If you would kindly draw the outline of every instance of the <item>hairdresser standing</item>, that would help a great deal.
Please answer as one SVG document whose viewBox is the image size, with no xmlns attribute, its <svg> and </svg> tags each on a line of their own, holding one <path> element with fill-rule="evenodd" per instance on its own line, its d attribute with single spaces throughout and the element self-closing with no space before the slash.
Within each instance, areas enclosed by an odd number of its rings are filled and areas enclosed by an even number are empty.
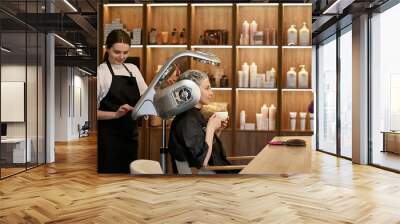
<svg viewBox="0 0 400 224">
<path fill-rule="evenodd" d="M 97 67 L 97 108 L 98 130 L 98 173 L 129 173 L 129 165 L 132 161 L 137 159 L 138 149 L 138 138 L 137 121 L 131 119 L 131 111 L 146 89 L 147 86 L 138 68 L 134 65 L 124 63 L 128 56 L 130 45 L 130 37 L 124 30 L 114 30 L 107 36 L 106 43 L 106 52 L 104 62 Z"/>
</svg>

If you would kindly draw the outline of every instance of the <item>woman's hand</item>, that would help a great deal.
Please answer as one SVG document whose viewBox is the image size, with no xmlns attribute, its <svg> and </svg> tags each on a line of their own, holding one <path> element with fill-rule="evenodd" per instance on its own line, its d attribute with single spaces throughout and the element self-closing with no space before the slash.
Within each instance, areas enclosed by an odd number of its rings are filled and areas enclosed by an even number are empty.
<svg viewBox="0 0 400 224">
<path fill-rule="evenodd" d="M 134 107 L 133 107 L 128 104 L 123 104 L 125 105 L 121 105 L 117 111 L 116 110 L 114 117 L 115 115 L 115 119 L 117 119 L 123 116 L 134 109 Z"/>
<path fill-rule="evenodd" d="M 222 119 L 220 118 L 215 114 L 213 114 L 209 119 L 207 125 L 207 129 L 211 130 L 215 132 L 216 131 L 220 128 L 222 127 Z"/>
<path fill-rule="evenodd" d="M 219 137 L 222 131 L 228 127 L 229 120 L 229 116 L 227 119 L 221 121 L 221 126 L 218 130 L 217 128 L 216 135 Z"/>
</svg>

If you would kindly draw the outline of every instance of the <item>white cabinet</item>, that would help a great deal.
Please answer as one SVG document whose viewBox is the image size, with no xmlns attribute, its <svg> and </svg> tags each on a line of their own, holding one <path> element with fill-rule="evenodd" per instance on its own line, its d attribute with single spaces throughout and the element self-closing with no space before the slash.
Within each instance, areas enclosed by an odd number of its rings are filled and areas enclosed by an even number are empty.
<svg viewBox="0 0 400 224">
<path fill-rule="evenodd" d="M 20 163 L 31 162 L 32 153 L 31 155 L 32 142 L 30 138 L 27 139 L 27 147 L 25 147 L 25 138 L 8 138 L 6 139 L 2 139 L 1 141 L 2 149 L 4 146 L 8 150 L 12 150 L 12 163 Z"/>
</svg>

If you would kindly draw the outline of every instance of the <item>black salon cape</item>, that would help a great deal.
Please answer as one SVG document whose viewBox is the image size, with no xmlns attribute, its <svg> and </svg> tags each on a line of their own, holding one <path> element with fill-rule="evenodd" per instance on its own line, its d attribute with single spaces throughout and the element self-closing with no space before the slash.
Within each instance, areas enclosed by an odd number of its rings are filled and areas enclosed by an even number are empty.
<svg viewBox="0 0 400 224">
<path fill-rule="evenodd" d="M 171 125 L 168 149 L 173 159 L 180 161 L 187 161 L 191 167 L 201 168 L 209 147 L 206 141 L 206 130 L 207 122 L 206 120 L 197 108 L 193 108 L 176 116 Z M 220 139 L 214 134 L 212 152 L 208 165 L 232 165 L 227 159 Z"/>
</svg>

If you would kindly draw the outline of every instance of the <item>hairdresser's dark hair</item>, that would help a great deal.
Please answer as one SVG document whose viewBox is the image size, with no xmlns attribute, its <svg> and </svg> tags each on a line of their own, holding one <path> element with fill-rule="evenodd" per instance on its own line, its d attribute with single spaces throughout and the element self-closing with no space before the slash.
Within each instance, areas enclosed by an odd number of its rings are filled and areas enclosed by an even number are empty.
<svg viewBox="0 0 400 224">
<path fill-rule="evenodd" d="M 108 35 L 106 41 L 106 49 L 110 49 L 115 43 L 124 43 L 129 45 L 130 43 L 130 36 L 124 30 L 120 29 L 115 29 L 117 30 L 112 30 Z M 104 61 L 108 59 L 108 53 L 106 52 L 104 56 Z"/>
</svg>

